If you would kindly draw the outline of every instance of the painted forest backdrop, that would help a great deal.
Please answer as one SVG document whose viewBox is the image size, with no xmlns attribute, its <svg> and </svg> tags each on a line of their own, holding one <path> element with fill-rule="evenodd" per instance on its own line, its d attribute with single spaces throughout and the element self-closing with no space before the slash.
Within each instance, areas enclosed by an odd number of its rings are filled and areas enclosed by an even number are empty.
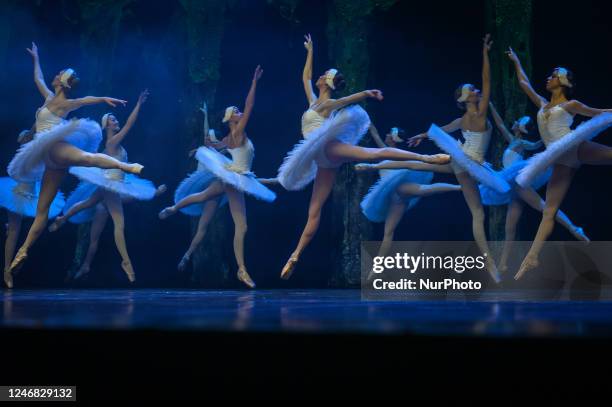
<svg viewBox="0 0 612 407">
<path fill-rule="evenodd" d="M 450 5 L 445 2 L 416 3 L 393 0 L 260 0 L 182 0 L 149 2 L 141 0 L 5 0 L 0 3 L 0 81 L 5 102 L 0 113 L 2 128 L 2 162 L 7 164 L 16 147 L 15 134 L 32 124 L 36 108 L 42 103 L 31 81 L 31 61 L 24 49 L 33 39 L 39 46 L 46 79 L 68 65 L 78 70 L 82 81 L 78 93 L 120 97 L 129 100 L 128 108 L 116 110 L 119 119 L 124 122 L 140 90 L 148 87 L 152 94 L 126 144 L 131 160 L 148 164 L 157 180 L 167 183 L 171 192 L 157 201 L 127 205 L 126 212 L 128 242 L 141 285 L 234 286 L 235 266 L 231 250 L 232 223 L 226 210 L 218 211 L 188 275 L 174 271 L 197 221 L 180 216 L 161 223 L 155 214 L 170 201 L 174 188 L 196 164 L 186 153 L 202 142 L 202 101 L 208 102 L 212 127 L 221 132 L 221 113 L 228 104 L 242 105 L 254 67 L 260 63 L 265 71 L 258 93 L 254 116 L 247 130 L 256 147 L 254 171 L 262 177 L 273 177 L 285 154 L 300 138 L 300 116 L 306 105 L 300 80 L 304 57 L 302 34 L 312 32 L 315 43 L 315 75 L 334 65 L 348 77 L 347 93 L 374 86 L 385 91 L 385 102 L 366 106 L 380 132 L 396 125 L 415 135 L 433 123 L 444 124 L 458 116 L 451 94 L 461 82 L 480 83 L 481 37 L 487 31 L 493 35 L 492 67 L 494 84 L 493 99 L 509 124 L 523 114 L 534 113 L 519 90 L 503 51 L 512 44 L 540 89 L 550 68 L 563 64 L 574 69 L 581 87 L 578 97 L 594 105 L 610 105 L 609 94 L 599 82 L 611 68 L 609 57 L 595 51 L 608 44 L 607 23 L 596 5 L 574 11 L 579 33 L 565 36 L 557 31 L 556 20 L 564 17 L 563 10 L 530 0 L 492 0 Z M 305 220 L 310 189 L 298 193 L 275 189 L 279 196 L 273 205 L 248 199 L 247 263 L 254 279 L 265 286 L 342 287 L 358 285 L 360 241 L 381 239 L 381 226 L 368 223 L 359 211 L 359 202 L 375 177 L 358 175 L 347 165 L 341 171 L 331 202 L 327 205 L 319 235 L 304 256 L 293 280 L 282 284 L 277 277 L 298 238 Z M 470 238 L 470 218 L 461 197 L 448 195 L 424 200 L 402 223 L 399 240 L 461 240 Z M 26 278 L 32 284 L 57 284 L 81 262 L 87 240 L 88 225 L 66 227 L 55 235 L 46 234 L 34 250 Z M 596 221 L 597 208 L 586 212 L 582 200 L 606 174 L 607 169 L 585 169 L 567 202 L 567 212 L 595 238 L 605 239 L 606 226 Z M 107 229 L 89 284 L 104 286 L 122 283 L 119 260 Z M 489 208 L 489 230 L 492 241 L 503 238 L 504 208 Z M 526 213 L 519 236 L 529 240 L 539 219 L 535 213 Z M 504 144 L 497 136 L 490 152 L 490 161 L 499 165 Z M 98 119 L 107 110 L 96 106 L 77 113 Z M 76 182 L 68 177 L 62 190 L 69 192 Z M 430 144 L 419 149 L 434 152 Z M 560 230 L 557 239 L 568 238 Z"/>
</svg>

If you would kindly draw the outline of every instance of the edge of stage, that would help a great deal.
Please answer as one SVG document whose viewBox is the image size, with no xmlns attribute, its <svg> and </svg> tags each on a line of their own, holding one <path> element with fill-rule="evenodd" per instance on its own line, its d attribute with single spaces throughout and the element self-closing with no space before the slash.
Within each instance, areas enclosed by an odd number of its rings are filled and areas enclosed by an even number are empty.
<svg viewBox="0 0 612 407">
<path fill-rule="evenodd" d="M 286 390 L 308 388 L 312 391 L 339 391 L 339 385 L 351 386 L 353 396 L 362 391 L 357 385 L 363 383 L 374 391 L 377 386 L 405 386 L 434 389 L 441 384 L 459 389 L 465 386 L 496 389 L 501 380 L 522 380 L 525 387 L 534 387 L 542 394 L 559 392 L 557 378 L 562 371 L 582 384 L 572 390 L 579 391 L 605 385 L 610 376 L 584 375 L 594 362 L 604 365 L 612 362 L 609 340 L 612 330 L 612 302 L 460 302 L 426 301 L 407 303 L 361 301 L 358 290 L 268 290 L 244 291 L 143 289 L 139 290 L 19 290 L 2 292 L 4 309 L 1 332 L 4 355 L 3 382 L 78 385 L 79 400 L 117 400 L 117 394 L 135 398 L 205 398 L 233 387 L 267 389 L 281 387 Z"/>
</svg>

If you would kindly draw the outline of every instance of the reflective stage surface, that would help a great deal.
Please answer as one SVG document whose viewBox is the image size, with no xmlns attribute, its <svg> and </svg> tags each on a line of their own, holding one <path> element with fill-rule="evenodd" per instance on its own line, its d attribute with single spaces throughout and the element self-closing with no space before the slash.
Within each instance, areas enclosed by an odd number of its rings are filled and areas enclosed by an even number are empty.
<svg viewBox="0 0 612 407">
<path fill-rule="evenodd" d="M 6 328 L 85 329 L 144 329 L 167 330 L 279 332 L 311 333 L 343 333 L 487 336 L 612 336 L 612 302 L 584 302 L 452 301 L 378 302 L 361 301 L 359 290 L 266 290 L 248 291 L 139 289 L 132 290 L 6 290 L 1 293 L 3 311 L 1 325 Z"/>
</svg>

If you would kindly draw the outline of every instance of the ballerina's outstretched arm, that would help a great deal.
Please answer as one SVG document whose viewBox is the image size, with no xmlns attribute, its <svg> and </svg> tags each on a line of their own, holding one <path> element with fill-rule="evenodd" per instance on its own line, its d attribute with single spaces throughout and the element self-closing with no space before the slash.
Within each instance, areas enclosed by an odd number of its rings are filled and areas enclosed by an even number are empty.
<svg viewBox="0 0 612 407">
<path fill-rule="evenodd" d="M 141 107 L 146 101 L 149 95 L 148 89 L 145 89 L 139 96 L 138 100 L 133 110 L 129 116 L 121 130 L 114 135 L 108 138 L 106 144 L 113 147 L 120 145 L 123 140 L 136 122 Z"/>
<path fill-rule="evenodd" d="M 461 129 L 462 118 L 458 118 L 441 127 L 442 130 L 448 133 L 451 133 Z M 409 147 L 415 147 L 419 145 L 422 141 L 428 138 L 428 134 L 427 132 L 421 133 L 408 139 L 407 143 Z"/>
<path fill-rule="evenodd" d="M 548 103 L 547 99 L 537 93 L 533 88 L 524 70 L 518 57 L 510 46 L 506 54 L 514 64 L 517 76 L 518 81 L 521 88 L 526 94 L 533 103 L 539 108 L 544 105 Z"/>
<path fill-rule="evenodd" d="M 52 91 L 48 87 L 45 82 L 40 63 L 37 45 L 32 41 L 32 47 L 27 49 L 28 53 L 32 56 L 34 68 L 34 81 L 39 91 L 45 100 L 50 97 L 54 95 Z"/>
<path fill-rule="evenodd" d="M 503 120 L 492 102 L 489 102 L 489 107 L 495 124 L 501 134 L 508 143 L 512 143 L 515 139 L 514 135 L 509 131 L 505 125 Z"/>
<path fill-rule="evenodd" d="M 564 105 L 564 109 L 570 113 L 576 115 L 580 115 L 588 117 L 593 117 L 598 115 L 602 113 L 612 113 L 612 109 L 604 109 L 594 108 L 590 107 L 583 103 L 577 100 L 571 100 Z"/>
<path fill-rule="evenodd" d="M 234 144 L 239 146 L 243 144 L 245 139 L 244 131 L 249 120 L 255 103 L 256 88 L 257 84 L 263 73 L 263 69 L 258 65 L 255 70 L 249 92 L 245 101 L 245 105 L 243 111 L 242 116 L 235 128 L 230 135 Z"/>
<path fill-rule="evenodd" d="M 374 125 L 375 124 L 371 123 L 369 129 L 370 134 L 372 138 L 376 144 L 379 148 L 383 148 L 387 147 L 387 146 L 382 139 L 377 129 Z"/>
<path fill-rule="evenodd" d="M 478 114 L 482 117 L 486 117 L 488 111 L 491 91 L 490 78 L 491 76 L 490 71 L 489 52 L 493 43 L 491 40 L 490 34 L 486 34 L 483 40 L 483 55 L 482 78 L 482 89 L 481 96 L 480 100 L 478 104 Z"/>
<path fill-rule="evenodd" d="M 128 101 L 124 100 L 110 97 L 87 96 L 82 98 L 72 99 L 68 100 L 68 104 L 69 108 L 67 110 L 68 113 L 78 109 L 81 107 L 90 105 L 99 104 L 105 103 L 112 107 L 119 105 L 125 106 Z"/>
<path fill-rule="evenodd" d="M 310 107 L 317 99 L 317 97 L 313 89 L 312 82 L 313 60 L 313 44 L 312 39 L 310 33 L 304 36 L 306 40 L 304 43 L 304 45 L 307 51 L 307 55 L 304 67 L 303 74 L 303 84 L 307 99 Z"/>
</svg>

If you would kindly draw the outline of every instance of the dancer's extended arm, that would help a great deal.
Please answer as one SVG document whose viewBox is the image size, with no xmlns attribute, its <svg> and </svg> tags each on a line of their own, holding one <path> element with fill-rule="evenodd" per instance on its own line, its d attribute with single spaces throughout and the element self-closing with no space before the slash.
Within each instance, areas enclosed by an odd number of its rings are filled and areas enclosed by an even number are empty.
<svg viewBox="0 0 612 407">
<path fill-rule="evenodd" d="M 116 146 L 120 144 L 133 126 L 136 121 L 141 107 L 143 103 L 145 103 L 149 94 L 148 89 L 145 89 L 140 95 L 137 103 L 127 120 L 125 124 L 118 133 L 108 139 L 106 144 L 109 145 Z"/>
<path fill-rule="evenodd" d="M 249 120 L 255 103 L 255 99 L 257 84 L 263 73 L 263 69 L 258 65 L 255 70 L 249 92 L 245 101 L 245 104 L 242 116 L 236 127 L 232 132 L 230 136 L 234 144 L 234 145 L 243 145 L 245 136 L 244 131 Z"/>
<path fill-rule="evenodd" d="M 383 142 L 381 138 L 379 133 L 376 127 L 371 123 L 369 129 L 370 134 L 372 138 L 376 144 L 379 148 L 384 148 L 388 146 Z"/>
<path fill-rule="evenodd" d="M 304 43 L 304 45 L 307 51 L 307 55 L 303 71 L 303 84 L 307 99 L 310 106 L 316 101 L 317 97 L 313 89 L 312 83 L 313 61 L 313 44 L 312 39 L 310 33 L 304 36 L 306 40 Z"/>
<path fill-rule="evenodd" d="M 37 45 L 32 41 L 32 47 L 27 49 L 28 52 L 32 57 L 34 68 L 34 81 L 39 91 L 45 100 L 46 99 L 51 96 L 53 96 L 53 92 L 49 89 L 45 82 L 40 63 Z"/>
<path fill-rule="evenodd" d="M 460 129 L 461 127 L 462 118 L 458 118 L 441 127 L 442 130 L 448 133 L 451 133 Z M 408 147 L 415 147 L 419 145 L 422 141 L 428 137 L 427 132 L 411 137 L 408 141 Z"/>
<path fill-rule="evenodd" d="M 604 113 L 612 113 L 612 109 L 604 109 L 592 108 L 577 100 L 572 100 L 564 105 L 565 110 L 572 114 L 576 114 L 588 117 L 593 117 L 599 114 Z"/>
<path fill-rule="evenodd" d="M 485 117 L 487 113 L 489 105 L 490 95 L 490 88 L 491 90 L 490 81 L 490 72 L 489 51 L 492 45 L 492 42 L 490 38 L 490 34 L 486 34 L 483 40 L 483 55 L 482 78 L 482 91 L 480 100 L 478 106 L 478 112 L 480 116 Z"/>
<path fill-rule="evenodd" d="M 514 64 L 517 76 L 518 81 L 521 88 L 527 95 L 532 102 L 539 108 L 544 105 L 548 103 L 547 99 L 538 94 L 533 88 L 524 70 L 518 57 L 510 46 L 506 54 Z"/>
<path fill-rule="evenodd" d="M 508 143 L 512 143 L 514 140 L 514 135 L 508 130 L 503 121 L 503 120 L 492 102 L 490 102 L 489 105 L 491 114 L 498 129 Z"/>
</svg>

